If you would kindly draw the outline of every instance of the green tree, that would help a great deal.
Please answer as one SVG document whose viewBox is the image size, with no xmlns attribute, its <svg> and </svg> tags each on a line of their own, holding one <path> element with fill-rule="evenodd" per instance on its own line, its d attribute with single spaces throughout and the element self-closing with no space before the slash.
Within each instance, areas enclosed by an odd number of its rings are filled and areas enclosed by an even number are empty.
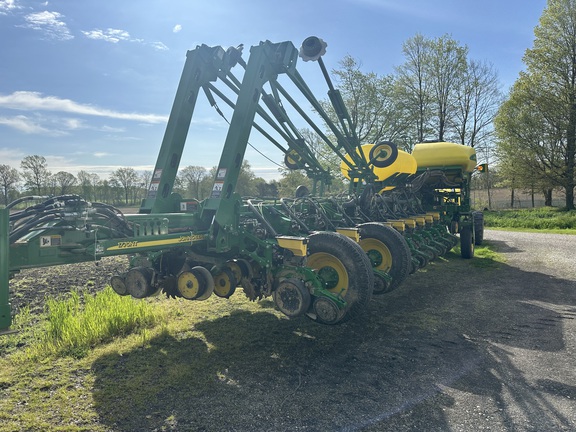
<svg viewBox="0 0 576 432">
<path fill-rule="evenodd" d="M 375 143 L 387 139 L 393 139 L 399 131 L 393 95 L 394 91 L 394 83 L 391 75 L 380 76 L 373 72 L 362 72 L 360 63 L 349 55 L 339 62 L 340 68 L 332 71 L 337 85 L 347 108 L 351 119 L 351 126 L 361 144 L 368 143 Z M 331 116 L 332 121 L 338 125 L 338 119 L 329 101 L 323 101 L 322 106 Z"/>
<path fill-rule="evenodd" d="M 64 171 L 60 171 L 53 175 L 52 176 L 52 181 L 54 185 L 55 189 L 53 193 L 60 195 L 71 194 L 73 186 L 78 182 L 76 178 L 73 174 Z"/>
<path fill-rule="evenodd" d="M 448 34 L 430 41 L 430 53 L 428 66 L 429 70 L 428 74 L 431 81 L 431 88 L 433 97 L 432 104 L 435 108 L 436 114 L 436 129 L 437 139 L 441 141 L 445 140 L 449 125 L 454 122 L 456 110 L 457 93 L 462 84 L 467 65 L 466 61 L 469 48 L 460 46 L 457 41 L 448 36 Z"/>
<path fill-rule="evenodd" d="M 114 184 L 123 189 L 124 197 L 124 202 L 126 205 L 130 204 L 130 195 L 134 192 L 134 188 L 139 185 L 139 177 L 136 171 L 130 167 L 125 168 L 120 168 L 114 171 L 111 175 L 111 183 Z"/>
<path fill-rule="evenodd" d="M 278 182 L 274 180 L 270 181 L 271 182 L 266 182 L 263 178 L 257 177 L 255 183 L 256 193 L 258 197 L 277 198 L 278 196 Z"/>
<path fill-rule="evenodd" d="M 535 38 L 533 47 L 526 51 L 524 61 L 527 67 L 513 87 L 509 99 L 503 106 L 498 115 L 497 125 L 499 138 L 499 150 L 512 158 L 518 158 L 520 164 L 524 163 L 527 154 L 532 158 L 531 168 L 534 174 L 534 178 L 545 184 L 545 188 L 560 187 L 564 188 L 566 209 L 574 209 L 575 166 L 576 146 L 576 0 L 549 0 L 547 5 L 534 32 Z M 520 139 L 526 135 L 528 139 Z"/>
<path fill-rule="evenodd" d="M 189 165 L 179 171 L 178 176 L 181 183 L 182 187 L 190 197 L 201 198 L 201 189 L 200 187 L 203 179 L 207 176 L 208 172 L 205 167 Z"/>
<path fill-rule="evenodd" d="M 256 176 L 252 170 L 250 165 L 248 161 L 244 160 L 242 164 L 235 190 L 239 194 L 242 196 L 256 196 L 256 186 L 255 182 Z"/>
<path fill-rule="evenodd" d="M 95 188 L 99 181 L 99 178 L 97 174 L 90 173 L 86 171 L 82 170 L 78 172 L 77 176 L 81 196 L 87 200 L 96 200 L 96 190 Z"/>
<path fill-rule="evenodd" d="M 543 192 L 557 185 L 561 179 L 564 163 L 560 148 L 561 141 L 558 129 L 549 120 L 541 109 L 545 104 L 544 95 L 539 87 L 539 81 L 527 74 L 523 74 L 514 84 L 509 97 L 502 105 L 495 120 L 495 125 L 498 138 L 497 145 L 497 153 L 501 173 L 508 185 L 513 190 L 519 189 L 530 190 L 536 189 Z"/>
<path fill-rule="evenodd" d="M 410 142 L 421 142 L 427 139 L 432 133 L 431 121 L 433 114 L 433 101 L 429 67 L 428 67 L 431 55 L 431 42 L 421 34 L 417 34 L 412 38 L 408 39 L 403 45 L 402 50 L 406 61 L 396 68 L 395 93 L 399 106 L 398 115 L 402 115 L 406 120 L 406 126 L 404 133 Z"/>
<path fill-rule="evenodd" d="M 312 181 L 300 170 L 281 170 L 281 178 L 278 182 L 278 193 L 280 197 L 294 197 L 297 186 L 303 185 L 307 187 L 312 192 Z"/>
<path fill-rule="evenodd" d="M 4 164 L 0 164 L 0 187 L 2 190 L 2 198 L 5 205 L 9 204 L 12 200 L 11 195 L 15 193 L 15 187 L 18 183 L 20 179 L 20 175 L 16 169 Z"/>
<path fill-rule="evenodd" d="M 553 120 L 559 134 L 557 146 L 564 158 L 566 164 L 561 169 L 559 185 L 566 190 L 566 209 L 574 209 L 575 166 L 576 146 L 576 0 L 549 0 L 538 25 L 535 29 L 535 39 L 533 48 L 526 51 L 524 58 L 529 74 L 543 83 L 544 98 L 550 105 L 543 103 L 542 108 Z"/>
<path fill-rule="evenodd" d="M 27 156 L 21 161 L 22 176 L 25 182 L 25 187 L 29 189 L 34 193 L 41 195 L 48 185 L 51 174 L 47 168 L 47 164 L 46 160 L 43 156 L 35 155 Z"/>
<path fill-rule="evenodd" d="M 501 91 L 497 72 L 492 65 L 486 62 L 472 60 L 468 62 L 460 84 L 456 90 L 456 105 L 452 123 L 459 142 L 464 145 L 486 148 L 491 145 L 493 136 L 493 123 L 497 112 L 503 101 L 503 96 Z"/>
</svg>

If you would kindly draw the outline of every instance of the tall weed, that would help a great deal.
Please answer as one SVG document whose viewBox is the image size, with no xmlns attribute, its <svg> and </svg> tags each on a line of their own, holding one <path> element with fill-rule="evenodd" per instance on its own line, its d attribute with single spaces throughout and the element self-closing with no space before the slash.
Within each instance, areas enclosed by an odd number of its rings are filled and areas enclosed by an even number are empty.
<svg viewBox="0 0 576 432">
<path fill-rule="evenodd" d="M 82 302 L 78 292 L 73 292 L 68 300 L 59 300 L 49 299 L 46 304 L 47 316 L 47 324 L 45 333 L 31 350 L 30 355 L 35 356 L 71 356 L 77 358 L 84 357 L 90 349 L 99 344 L 109 341 L 115 337 L 125 335 L 154 325 L 158 319 L 151 305 L 144 301 L 137 301 L 129 297 L 118 296 L 109 286 L 94 296 L 85 296 Z"/>
</svg>

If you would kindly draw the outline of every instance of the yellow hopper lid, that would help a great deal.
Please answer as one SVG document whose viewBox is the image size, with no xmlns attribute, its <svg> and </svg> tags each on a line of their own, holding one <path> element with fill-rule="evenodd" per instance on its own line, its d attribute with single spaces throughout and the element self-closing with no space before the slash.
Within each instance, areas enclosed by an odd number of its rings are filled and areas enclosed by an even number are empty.
<svg viewBox="0 0 576 432">
<path fill-rule="evenodd" d="M 473 172 L 477 164 L 475 148 L 455 143 L 447 142 L 435 142 L 431 143 L 420 143 L 415 145 L 411 155 L 416 159 L 418 169 L 427 168 L 440 168 L 457 166 L 462 168 L 464 172 Z"/>
</svg>

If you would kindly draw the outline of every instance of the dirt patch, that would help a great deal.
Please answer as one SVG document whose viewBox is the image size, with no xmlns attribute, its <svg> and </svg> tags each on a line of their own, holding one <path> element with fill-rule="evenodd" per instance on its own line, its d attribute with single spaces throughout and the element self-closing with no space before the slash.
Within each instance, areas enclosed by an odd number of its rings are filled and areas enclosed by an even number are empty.
<svg viewBox="0 0 576 432">
<path fill-rule="evenodd" d="M 103 258 L 99 261 L 76 264 L 70 264 L 52 267 L 21 270 L 10 282 L 10 300 L 14 314 L 18 313 L 21 308 L 25 306 L 29 307 L 32 313 L 38 313 L 42 311 L 47 297 L 56 298 L 68 295 L 74 289 L 82 293 L 94 294 L 104 288 L 109 282 L 110 277 L 126 269 L 128 261 L 125 256 Z"/>
<path fill-rule="evenodd" d="M 532 234 L 520 239 L 489 230 L 485 237 L 509 259 L 507 263 L 494 265 L 480 260 L 463 260 L 452 254 L 409 277 L 405 284 L 389 295 L 375 297 L 364 316 L 339 326 L 323 326 L 305 319 L 289 320 L 278 317 L 269 301 L 262 302 L 262 312 L 252 313 L 239 309 L 228 316 L 196 325 L 203 338 L 183 334 L 158 337 L 145 348 L 121 355 L 113 354 L 99 358 L 91 368 L 96 378 L 92 391 L 101 429 L 117 431 L 150 430 L 205 431 L 314 431 L 359 430 L 376 431 L 515 430 L 552 431 L 576 429 L 576 374 L 573 367 L 576 342 L 576 277 L 563 268 L 557 271 L 530 248 Z M 116 271 L 120 262 L 101 263 L 98 269 L 92 264 L 54 268 L 58 273 L 48 281 L 47 270 L 24 271 L 17 278 L 42 278 L 47 284 L 15 301 L 40 305 L 47 290 L 66 291 L 73 285 L 96 290 L 109 278 L 100 273 Z M 152 398 L 127 404 L 122 396 L 137 385 L 152 389 Z M 170 380 L 171 371 L 184 368 L 189 372 L 186 379 L 174 387 Z M 553 244 L 556 250 L 574 243 L 557 241 L 558 236 L 535 244 Z M 86 286 L 84 271 L 90 271 L 91 288 Z"/>
</svg>

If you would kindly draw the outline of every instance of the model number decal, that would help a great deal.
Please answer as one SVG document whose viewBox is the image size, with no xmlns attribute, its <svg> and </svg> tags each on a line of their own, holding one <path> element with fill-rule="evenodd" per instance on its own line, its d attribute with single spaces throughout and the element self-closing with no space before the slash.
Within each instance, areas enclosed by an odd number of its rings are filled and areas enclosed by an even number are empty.
<svg viewBox="0 0 576 432">
<path fill-rule="evenodd" d="M 183 236 L 179 237 L 178 242 L 181 243 L 186 243 L 204 239 L 204 235 L 185 235 L 187 236 Z"/>
<path fill-rule="evenodd" d="M 137 247 L 138 245 L 138 241 L 124 241 L 122 242 L 118 242 L 118 248 L 121 249 Z"/>
</svg>

